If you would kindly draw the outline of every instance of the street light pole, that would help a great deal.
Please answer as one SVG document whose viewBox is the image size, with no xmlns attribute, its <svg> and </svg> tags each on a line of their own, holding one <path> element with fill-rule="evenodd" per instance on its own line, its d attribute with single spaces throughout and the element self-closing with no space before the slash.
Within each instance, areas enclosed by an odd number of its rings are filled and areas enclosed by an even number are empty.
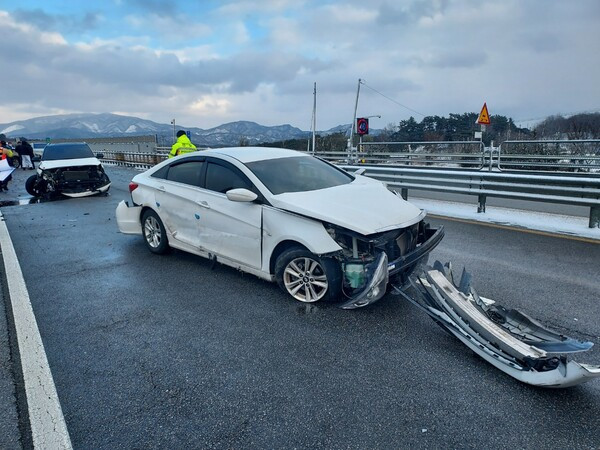
<svg viewBox="0 0 600 450">
<path fill-rule="evenodd" d="M 171 123 L 173 126 L 173 143 L 177 142 L 176 141 L 175 134 L 175 119 L 173 119 L 172 118 Z"/>
<path fill-rule="evenodd" d="M 351 127 L 350 136 L 348 140 L 347 153 L 348 159 L 350 163 L 351 157 L 353 150 L 353 138 L 355 130 L 356 116 L 360 90 L 360 86 L 362 83 L 362 81 L 359 77 L 358 82 L 357 93 L 355 103 L 354 113 L 352 122 Z"/>
</svg>

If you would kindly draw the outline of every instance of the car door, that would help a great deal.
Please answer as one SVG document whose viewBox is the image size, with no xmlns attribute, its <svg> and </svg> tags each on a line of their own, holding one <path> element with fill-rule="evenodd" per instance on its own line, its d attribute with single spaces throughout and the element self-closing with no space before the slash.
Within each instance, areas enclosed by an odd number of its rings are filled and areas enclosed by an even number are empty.
<svg viewBox="0 0 600 450">
<path fill-rule="evenodd" d="M 154 177 L 155 203 L 160 216 L 173 239 L 194 247 L 200 247 L 199 236 L 202 216 L 204 212 L 204 208 L 200 204 L 205 161 L 203 157 L 196 159 L 188 159 L 176 162 L 164 168 Z"/>
<path fill-rule="evenodd" d="M 255 268 L 261 268 L 261 227 L 262 205 L 256 202 L 237 202 L 229 200 L 225 194 L 228 190 L 236 188 L 246 188 L 259 193 L 245 175 L 231 163 L 214 158 L 207 158 L 204 190 L 200 204 L 204 209 L 201 221 L 200 240 L 204 248 L 214 253 Z"/>
</svg>

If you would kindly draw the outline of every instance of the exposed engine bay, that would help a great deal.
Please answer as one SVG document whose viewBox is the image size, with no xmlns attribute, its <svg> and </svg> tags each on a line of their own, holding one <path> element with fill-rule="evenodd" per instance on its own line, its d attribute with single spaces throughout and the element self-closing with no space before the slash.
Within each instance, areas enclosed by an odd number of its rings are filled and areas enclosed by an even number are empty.
<svg viewBox="0 0 600 450">
<path fill-rule="evenodd" d="M 39 174 L 27 180 L 26 188 L 31 195 L 38 196 L 49 194 L 59 193 L 68 196 L 74 196 L 89 195 L 100 192 L 105 192 L 110 184 L 110 181 L 101 165 L 96 166 L 91 165 L 87 166 L 78 166 L 64 167 L 41 170 Z"/>
<path fill-rule="evenodd" d="M 407 282 L 411 274 L 419 264 L 426 263 L 429 253 L 437 246 L 444 236 L 443 226 L 433 230 L 425 221 L 421 220 L 417 223 L 408 227 L 365 236 L 358 233 L 329 224 L 325 227 L 329 234 L 343 249 L 332 256 L 340 263 L 343 275 L 342 284 L 342 293 L 348 299 L 341 308 L 350 309 L 365 306 L 374 302 L 385 294 L 389 282 L 396 284 L 403 285 Z"/>
</svg>

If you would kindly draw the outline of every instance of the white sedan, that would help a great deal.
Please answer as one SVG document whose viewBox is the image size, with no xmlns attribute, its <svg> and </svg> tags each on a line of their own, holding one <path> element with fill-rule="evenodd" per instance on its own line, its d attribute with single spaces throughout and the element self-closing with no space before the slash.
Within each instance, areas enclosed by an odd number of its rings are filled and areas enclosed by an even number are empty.
<svg viewBox="0 0 600 450">
<path fill-rule="evenodd" d="M 351 174 L 325 161 L 303 153 L 284 149 L 256 147 L 238 147 L 195 152 L 170 159 L 134 177 L 129 186 L 132 202 L 121 201 L 115 213 L 121 233 L 142 235 L 149 251 L 160 254 L 172 247 L 211 259 L 277 283 L 290 296 L 301 302 L 313 302 L 326 299 L 344 299 L 342 307 L 354 308 L 370 304 L 383 296 L 390 280 L 403 283 L 414 269 L 443 238 L 443 228 L 431 229 L 424 221 L 425 213 L 388 190 L 383 183 L 357 174 Z"/>
</svg>

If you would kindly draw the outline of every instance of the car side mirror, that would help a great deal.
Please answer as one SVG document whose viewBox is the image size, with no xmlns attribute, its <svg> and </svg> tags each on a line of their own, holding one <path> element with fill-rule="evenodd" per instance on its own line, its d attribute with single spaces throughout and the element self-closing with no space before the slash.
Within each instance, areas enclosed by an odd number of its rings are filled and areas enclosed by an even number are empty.
<svg viewBox="0 0 600 450">
<path fill-rule="evenodd" d="M 245 188 L 237 188 L 226 191 L 226 195 L 228 200 L 238 202 L 252 202 L 258 198 L 257 194 Z"/>
<path fill-rule="evenodd" d="M 103 159 L 104 158 L 104 154 L 103 153 L 99 153 L 95 156 L 99 159 Z"/>
</svg>

